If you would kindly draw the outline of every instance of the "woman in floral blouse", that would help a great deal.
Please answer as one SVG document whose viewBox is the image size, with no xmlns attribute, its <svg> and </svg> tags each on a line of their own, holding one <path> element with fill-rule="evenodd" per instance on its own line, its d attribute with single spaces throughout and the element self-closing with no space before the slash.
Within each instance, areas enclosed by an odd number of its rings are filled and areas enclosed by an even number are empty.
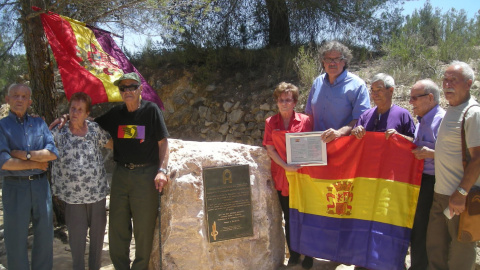
<svg viewBox="0 0 480 270">
<path fill-rule="evenodd" d="M 69 106 L 70 119 L 67 123 L 65 128 L 52 130 L 55 142 L 58 149 L 60 158 L 53 163 L 52 173 L 53 193 L 66 203 L 65 215 L 73 261 L 73 269 L 85 269 L 84 255 L 85 253 L 87 232 L 90 227 L 89 236 L 90 240 L 88 270 L 100 269 L 106 222 L 106 195 L 110 192 L 101 152 L 102 147 L 112 148 L 113 144 L 108 133 L 101 129 L 97 123 L 88 121 L 87 118 L 91 109 L 91 99 L 87 94 L 79 92 L 72 95 Z"/>
</svg>

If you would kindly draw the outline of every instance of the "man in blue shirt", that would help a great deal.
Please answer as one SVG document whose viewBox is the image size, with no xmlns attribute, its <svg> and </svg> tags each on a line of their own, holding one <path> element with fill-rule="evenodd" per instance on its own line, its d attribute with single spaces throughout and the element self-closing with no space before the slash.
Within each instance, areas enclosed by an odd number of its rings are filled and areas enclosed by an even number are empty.
<svg viewBox="0 0 480 270">
<path fill-rule="evenodd" d="M 336 41 L 330 41 L 321 47 L 319 53 L 322 66 L 326 73 L 316 78 L 312 86 L 307 102 L 305 110 L 306 114 L 313 117 L 314 131 L 323 131 L 322 136 L 323 141 L 327 143 L 341 136 L 349 135 L 353 127 L 362 113 L 366 110 L 370 108 L 370 101 L 368 91 L 365 82 L 357 76 L 347 71 L 348 66 L 352 56 L 350 50 L 344 45 Z"/>
<path fill-rule="evenodd" d="M 427 79 L 418 81 L 412 86 L 409 101 L 413 108 L 414 113 L 418 119 L 414 142 L 418 147 L 412 151 L 416 158 L 424 161 L 424 167 L 422 177 L 421 185 L 414 222 L 411 234 L 411 265 L 410 270 L 419 270 L 427 269 L 428 261 L 426 246 L 427 227 L 429 219 L 429 215 L 433 200 L 435 180 L 435 171 L 434 164 L 435 144 L 440 124 L 446 112 L 439 106 L 440 88 L 432 81 Z"/>
<path fill-rule="evenodd" d="M 28 86 L 21 84 L 13 84 L 8 89 L 6 100 L 10 107 L 10 111 L 8 116 L 0 120 L 0 174 L 4 176 L 2 193 L 4 212 L 4 233 L 8 264 L 8 269 L 23 270 L 30 269 L 28 258 L 27 243 L 29 224 L 32 220 L 34 238 L 31 258 L 32 264 L 32 269 L 53 269 L 53 220 L 50 187 L 45 173 L 48 167 L 48 161 L 55 160 L 58 156 L 58 152 L 54 144 L 53 138 L 45 122 L 40 118 L 32 117 L 26 113 L 27 109 L 31 104 L 31 90 Z"/>
</svg>

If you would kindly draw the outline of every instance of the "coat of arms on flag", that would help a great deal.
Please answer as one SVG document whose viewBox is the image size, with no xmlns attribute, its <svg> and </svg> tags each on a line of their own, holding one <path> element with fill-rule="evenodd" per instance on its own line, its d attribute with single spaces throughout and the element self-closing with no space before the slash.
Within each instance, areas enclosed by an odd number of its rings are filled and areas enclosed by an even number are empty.
<svg viewBox="0 0 480 270">
<path fill-rule="evenodd" d="M 385 141 L 384 133 L 369 132 L 360 140 L 352 136 L 342 137 L 327 144 L 328 165 L 322 166 L 303 167 L 296 172 L 285 172 L 289 183 L 290 217 L 290 241 L 293 250 L 305 255 L 379 270 L 388 269 L 396 269 L 403 270 L 406 254 L 410 240 L 410 234 L 415 214 L 423 168 L 423 160 L 416 160 L 411 152 L 416 146 L 402 137 L 394 136 Z M 285 157 L 278 149 L 285 149 L 285 131 L 273 132 L 273 141 L 279 155 Z"/>
</svg>

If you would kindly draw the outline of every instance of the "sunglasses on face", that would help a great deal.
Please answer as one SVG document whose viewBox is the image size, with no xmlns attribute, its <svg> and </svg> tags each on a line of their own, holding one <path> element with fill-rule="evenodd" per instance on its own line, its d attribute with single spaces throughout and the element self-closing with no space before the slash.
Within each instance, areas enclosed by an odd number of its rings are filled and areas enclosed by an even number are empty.
<svg viewBox="0 0 480 270">
<path fill-rule="evenodd" d="M 119 86 L 119 90 L 122 92 L 129 91 L 134 91 L 138 89 L 139 87 L 139 85 L 135 85 L 135 84 L 133 85 L 123 85 Z"/>
</svg>

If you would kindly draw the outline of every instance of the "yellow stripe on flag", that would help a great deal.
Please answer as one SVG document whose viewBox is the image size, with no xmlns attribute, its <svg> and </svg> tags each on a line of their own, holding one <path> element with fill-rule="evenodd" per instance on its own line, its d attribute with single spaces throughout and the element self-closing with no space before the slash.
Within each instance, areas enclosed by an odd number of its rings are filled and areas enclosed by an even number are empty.
<svg viewBox="0 0 480 270">
<path fill-rule="evenodd" d="M 342 218 L 366 220 L 380 222 L 412 229 L 419 191 L 419 186 L 386 179 L 358 177 L 351 179 L 331 180 L 327 180 L 311 178 L 309 175 L 295 172 L 286 172 L 290 187 L 290 191 L 294 190 L 295 192 L 290 192 L 290 208 L 294 208 L 304 213 L 335 218 Z"/>
<path fill-rule="evenodd" d="M 102 47 L 97 40 L 94 33 L 87 27 L 85 23 L 66 17 L 60 16 L 65 20 L 69 22 L 74 32 L 78 47 L 77 50 L 77 55 L 79 54 L 93 52 L 94 50 L 91 44 L 93 44 L 100 53 L 102 55 L 108 55 L 103 51 Z M 89 68 L 86 66 L 86 68 L 89 72 L 100 80 L 103 84 L 108 97 L 108 102 L 118 102 L 123 101 L 117 87 L 112 83 L 123 75 L 123 71 L 118 67 L 114 70 L 112 75 L 109 75 L 103 72 L 103 70 L 98 70 L 93 67 Z M 90 63 L 81 63 L 82 66 L 90 65 Z M 88 59 L 88 56 L 80 57 L 83 59 Z M 92 55 L 91 57 L 96 57 Z"/>
</svg>

